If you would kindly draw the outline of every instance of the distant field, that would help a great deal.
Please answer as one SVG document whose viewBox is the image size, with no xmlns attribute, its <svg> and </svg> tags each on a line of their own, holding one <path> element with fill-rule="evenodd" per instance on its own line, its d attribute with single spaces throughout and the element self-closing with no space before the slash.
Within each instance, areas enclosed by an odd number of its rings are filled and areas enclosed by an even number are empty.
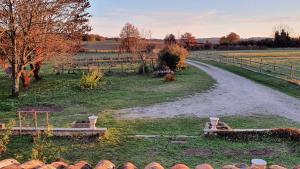
<svg viewBox="0 0 300 169">
<path fill-rule="evenodd" d="M 89 42 L 83 42 L 83 47 L 86 51 L 91 52 L 114 52 L 118 50 L 120 43 L 120 41 L 112 40 L 105 40 L 107 41 Z M 150 43 L 154 44 L 158 47 L 161 47 L 163 45 L 163 41 L 161 40 L 151 40 Z"/>
<path fill-rule="evenodd" d="M 265 62 L 279 64 L 287 66 L 291 66 L 292 65 L 296 68 L 300 69 L 300 50 L 295 49 L 291 50 L 287 49 L 284 49 L 280 50 L 256 50 L 236 51 L 214 51 L 213 54 L 217 54 L 234 57 L 250 58 L 254 60 L 259 61 L 262 59 L 264 63 Z"/>
<path fill-rule="evenodd" d="M 83 47 L 85 50 L 92 51 L 101 50 L 105 50 L 109 51 L 118 50 L 118 47 L 120 43 L 118 41 L 112 40 L 105 40 L 107 41 L 95 42 L 83 42 Z"/>
</svg>

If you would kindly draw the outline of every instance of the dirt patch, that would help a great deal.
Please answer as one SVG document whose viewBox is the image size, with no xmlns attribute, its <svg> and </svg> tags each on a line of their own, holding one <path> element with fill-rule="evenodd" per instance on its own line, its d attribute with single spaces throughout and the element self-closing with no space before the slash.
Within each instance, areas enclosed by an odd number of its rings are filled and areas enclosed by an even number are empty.
<svg viewBox="0 0 300 169">
<path fill-rule="evenodd" d="M 260 149 L 246 150 L 242 150 L 226 149 L 221 152 L 224 152 L 224 155 L 229 156 L 233 156 L 231 157 L 238 156 L 243 156 L 260 157 L 270 157 L 274 156 L 275 152 L 275 151 L 270 149 L 264 148 L 266 149 Z"/>
<path fill-rule="evenodd" d="M 213 152 L 211 149 L 199 148 L 190 148 L 185 150 L 184 149 L 184 153 L 186 156 L 190 156 L 203 157 L 208 157 L 212 156 Z"/>
<path fill-rule="evenodd" d="M 18 109 L 17 111 L 24 112 L 62 112 L 64 109 L 63 108 L 51 105 L 47 106 L 49 105 L 45 106 L 29 106 L 23 107 Z"/>
<path fill-rule="evenodd" d="M 269 157 L 274 156 L 275 152 L 273 150 L 269 149 L 262 149 L 258 150 L 251 150 L 249 151 L 249 155 L 259 157 Z"/>
</svg>

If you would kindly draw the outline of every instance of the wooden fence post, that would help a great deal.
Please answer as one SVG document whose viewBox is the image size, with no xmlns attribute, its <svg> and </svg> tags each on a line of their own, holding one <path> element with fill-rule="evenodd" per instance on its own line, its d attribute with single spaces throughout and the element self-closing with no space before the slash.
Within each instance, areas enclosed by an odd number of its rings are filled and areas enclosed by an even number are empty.
<svg viewBox="0 0 300 169">
<path fill-rule="evenodd" d="M 243 67 L 243 61 L 241 56 L 240 61 L 240 67 Z"/>
<path fill-rule="evenodd" d="M 290 78 L 293 79 L 294 77 L 294 70 L 293 65 L 291 65 L 290 74 Z"/>
<path fill-rule="evenodd" d="M 262 72 L 262 58 L 260 61 L 259 71 Z"/>
</svg>

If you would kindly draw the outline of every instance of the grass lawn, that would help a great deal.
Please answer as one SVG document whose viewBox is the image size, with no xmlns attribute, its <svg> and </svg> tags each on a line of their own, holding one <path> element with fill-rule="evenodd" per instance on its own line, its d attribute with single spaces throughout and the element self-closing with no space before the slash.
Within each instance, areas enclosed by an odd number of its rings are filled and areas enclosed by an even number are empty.
<svg viewBox="0 0 300 169">
<path fill-rule="evenodd" d="M 169 83 L 165 82 L 160 78 L 153 78 L 149 76 L 145 76 L 133 74 L 126 76 L 106 76 L 105 78 L 106 84 L 98 89 L 90 90 L 81 90 L 78 86 L 82 74 L 73 74 L 55 75 L 46 65 L 42 72 L 43 80 L 39 82 L 33 82 L 33 83 L 28 92 L 21 92 L 21 95 L 19 99 L 13 99 L 9 98 L 10 92 L 9 78 L 0 78 L 0 120 L 6 122 L 12 118 L 16 118 L 16 114 L 15 110 L 20 107 L 27 106 L 55 106 L 64 108 L 63 113 L 54 113 L 51 117 L 51 124 L 58 127 L 64 127 L 68 126 L 75 120 L 82 120 L 93 114 L 98 114 L 104 111 L 138 106 L 142 106 L 169 101 L 198 92 L 204 92 L 211 88 L 215 82 L 212 78 L 202 71 L 192 67 L 177 73 L 177 81 Z"/>
<path fill-rule="evenodd" d="M 210 163 L 218 168 L 226 164 L 243 163 L 249 163 L 252 158 L 263 158 L 271 164 L 279 164 L 290 168 L 299 164 L 300 154 L 300 148 L 299 143 L 265 138 L 250 140 L 228 140 L 224 138 L 208 138 L 201 136 L 204 125 L 208 119 L 198 118 L 147 119 L 139 120 L 120 120 L 113 117 L 114 110 L 131 107 L 142 106 L 169 101 L 198 92 L 205 92 L 213 86 L 215 81 L 205 73 L 192 67 L 177 74 L 177 81 L 172 83 L 166 83 L 161 79 L 131 74 L 127 76 L 106 76 L 106 84 L 99 89 L 91 90 L 80 90 L 78 86 L 81 74 L 74 74 L 56 75 L 50 71 L 49 67 L 45 66 L 42 73 L 44 79 L 39 82 L 34 82 L 28 92 L 22 92 L 19 99 L 13 99 L 9 97 L 10 86 L 7 78 L 0 78 L 0 120 L 6 122 L 17 117 L 15 111 L 18 107 L 29 106 L 55 106 L 64 108 L 64 112 L 51 115 L 51 122 L 54 126 L 67 127 L 75 120 L 82 120 L 93 114 L 100 116 L 97 126 L 109 128 L 108 139 L 102 140 L 75 138 L 51 138 L 55 145 L 61 148 L 61 153 L 54 158 L 62 158 L 72 163 L 84 160 L 95 166 L 100 160 L 105 159 L 111 160 L 117 165 L 130 161 L 140 168 L 153 161 L 159 162 L 168 168 L 177 163 L 186 163 L 192 168 L 201 163 Z M 261 128 L 300 127 L 300 124 L 278 116 L 256 116 L 243 117 L 237 116 L 220 118 L 234 128 Z M 32 153 L 33 141 L 32 137 L 14 137 L 9 144 L 7 152 L 0 155 L 0 159 L 14 158 L 22 162 L 29 160 Z M 136 134 L 150 135 L 187 135 L 200 137 L 185 139 L 186 144 L 174 144 L 171 139 L 164 138 L 148 139 L 137 139 L 123 137 Z M 287 90 L 296 95 L 294 88 L 285 88 L 281 81 L 275 84 L 272 78 L 269 83 L 275 86 L 282 85 L 282 90 Z M 259 80 L 264 81 L 266 77 L 255 77 Z M 49 162 L 57 159 L 49 158 Z"/>
<path fill-rule="evenodd" d="M 210 163 L 218 168 L 226 164 L 245 163 L 249 164 L 251 159 L 256 158 L 262 158 L 266 160 L 271 164 L 278 164 L 286 166 L 289 168 L 299 164 L 300 152 L 300 147 L 299 143 L 276 140 L 269 138 L 263 138 L 245 141 L 237 140 L 228 140 L 224 138 L 207 138 L 203 136 L 192 138 L 184 139 L 185 144 L 175 144 L 171 142 L 173 139 L 163 138 L 145 139 L 126 138 L 122 136 L 135 134 L 178 135 L 200 135 L 201 132 L 207 119 L 197 118 L 156 119 L 140 120 L 114 120 L 109 112 L 102 114 L 98 125 L 108 127 L 113 131 L 108 140 L 98 141 L 89 139 L 73 138 L 53 138 L 53 142 L 63 150 L 58 157 L 62 158 L 72 163 L 81 160 L 87 161 L 94 166 L 102 159 L 107 159 L 113 161 L 116 165 L 120 165 L 125 162 L 131 161 L 140 168 L 151 162 L 155 161 L 164 165 L 167 169 L 176 163 L 186 163 L 192 168 L 201 163 Z M 261 128 L 284 127 L 300 127 L 300 123 L 294 123 L 287 119 L 275 116 L 252 116 L 248 117 L 225 117 L 221 119 L 233 127 L 238 128 Z M 30 159 L 32 144 L 32 137 L 19 137 L 13 139 L 9 145 L 7 153 L 0 155 L 4 158 L 12 157 L 17 159 L 22 162 Z M 55 159 L 49 159 L 50 161 Z"/>
</svg>

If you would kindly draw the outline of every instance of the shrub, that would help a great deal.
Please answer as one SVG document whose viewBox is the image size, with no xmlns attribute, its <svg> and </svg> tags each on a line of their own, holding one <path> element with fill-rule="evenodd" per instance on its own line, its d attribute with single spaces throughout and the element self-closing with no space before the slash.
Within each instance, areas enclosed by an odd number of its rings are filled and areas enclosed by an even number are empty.
<svg viewBox="0 0 300 169">
<path fill-rule="evenodd" d="M 80 81 L 80 86 L 81 88 L 90 89 L 95 88 L 98 84 L 98 83 L 103 77 L 103 73 L 98 69 L 92 69 L 92 71 L 86 75 L 83 75 L 83 76 Z"/>
<path fill-rule="evenodd" d="M 7 147 L 6 147 L 9 142 L 11 137 L 13 133 L 12 128 L 15 123 L 14 121 L 10 121 L 6 127 L 6 129 L 4 133 L 3 131 L 0 135 L 0 154 L 6 151 Z"/>
<path fill-rule="evenodd" d="M 12 111 L 14 109 L 14 105 L 11 103 L 0 102 L 0 111 L 9 112 L 7 111 Z"/>
<path fill-rule="evenodd" d="M 144 67 L 145 71 L 144 73 L 143 66 L 144 65 L 140 65 L 138 70 L 138 74 L 149 73 L 150 71 L 149 67 L 147 65 Z"/>
<path fill-rule="evenodd" d="M 182 69 L 186 68 L 186 58 L 188 55 L 188 51 L 185 49 L 177 45 L 169 45 L 171 46 L 167 46 L 160 52 L 159 57 L 159 62 L 160 66 L 164 65 L 168 66 L 171 70 Z"/>
<path fill-rule="evenodd" d="M 174 73 L 169 73 L 164 76 L 164 81 L 167 82 L 171 82 L 176 80 L 175 75 Z"/>
<path fill-rule="evenodd" d="M 52 140 L 53 134 L 51 131 L 51 130 L 40 133 L 38 133 L 33 139 L 33 146 L 31 154 L 31 159 L 37 159 L 42 161 L 46 163 L 52 161 L 56 160 L 60 155 L 60 153 L 62 150 L 60 147 L 55 145 Z"/>
</svg>

